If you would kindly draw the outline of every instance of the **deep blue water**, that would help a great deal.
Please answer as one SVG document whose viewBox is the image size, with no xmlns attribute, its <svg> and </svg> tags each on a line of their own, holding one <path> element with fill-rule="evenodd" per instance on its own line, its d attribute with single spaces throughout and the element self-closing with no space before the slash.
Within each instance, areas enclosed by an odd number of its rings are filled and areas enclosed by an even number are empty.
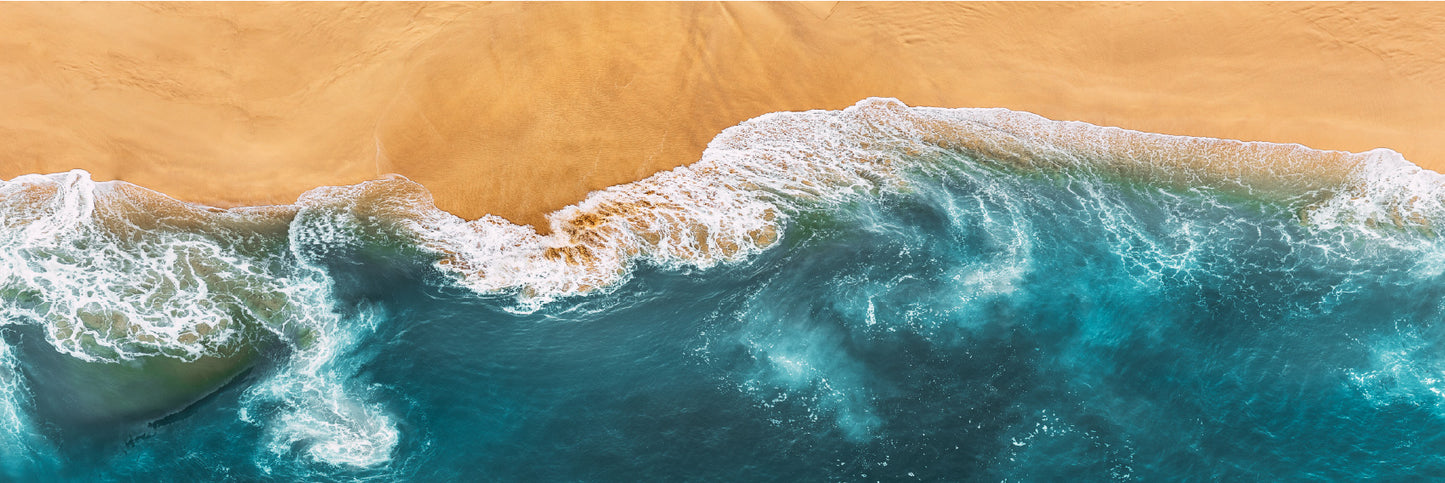
<svg viewBox="0 0 1445 483">
<path fill-rule="evenodd" d="M 182 411 L 118 438 L 100 430 L 38 431 L 48 441 L 29 463 L 11 463 L 9 477 L 19 480 L 355 480 L 457 481 L 1184 480 L 1408 479 L 1445 476 L 1445 354 L 1440 321 L 1445 257 L 1433 234 L 1419 230 L 1311 226 L 1297 213 L 1329 192 L 1267 202 L 1220 188 L 1164 186 L 1111 179 L 1085 170 L 1053 175 L 1014 172 L 987 162 L 962 162 L 904 190 L 795 214 L 777 245 L 743 261 L 700 270 L 642 263 L 623 285 L 606 292 L 564 297 L 530 313 L 516 310 L 515 293 L 479 295 L 454 284 L 422 258 L 387 250 L 329 265 L 337 309 L 359 338 L 331 363 L 355 398 L 388 414 L 400 437 L 386 462 L 370 469 L 310 459 L 306 437 L 273 452 L 265 429 L 284 403 L 248 404 L 246 390 L 284 372 L 290 352 L 278 348 L 226 387 Z"/>
</svg>

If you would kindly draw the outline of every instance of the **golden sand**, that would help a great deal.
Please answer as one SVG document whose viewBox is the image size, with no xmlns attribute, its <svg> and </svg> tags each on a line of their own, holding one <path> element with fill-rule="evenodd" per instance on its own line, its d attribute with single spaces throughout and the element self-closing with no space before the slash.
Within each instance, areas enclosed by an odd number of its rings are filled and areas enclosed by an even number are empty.
<svg viewBox="0 0 1445 483">
<path fill-rule="evenodd" d="M 708 141 L 724 128 L 773 110 L 840 109 L 868 96 L 896 97 L 911 105 L 1012 108 L 1055 118 L 1161 133 L 1281 142 L 1352 151 L 1388 146 L 1429 169 L 1445 163 L 1445 4 L 1075 3 L 862 4 L 821 2 L 798 4 L 707 3 L 501 4 L 306 3 L 234 4 L 0 4 L 0 174 L 0 178 L 84 168 L 98 180 L 124 179 L 183 199 L 221 206 L 288 203 L 310 187 L 355 183 L 395 171 L 430 188 L 441 208 L 469 218 L 491 213 L 540 227 L 543 215 L 580 199 L 588 192 L 696 161 Z"/>
</svg>

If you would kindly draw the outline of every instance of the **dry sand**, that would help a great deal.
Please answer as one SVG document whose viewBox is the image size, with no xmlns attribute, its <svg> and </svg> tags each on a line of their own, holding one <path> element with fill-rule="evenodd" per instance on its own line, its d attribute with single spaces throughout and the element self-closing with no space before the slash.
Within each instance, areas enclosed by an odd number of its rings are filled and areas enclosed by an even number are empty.
<svg viewBox="0 0 1445 483">
<path fill-rule="evenodd" d="M 488 212 L 541 227 L 542 215 L 582 198 L 587 192 L 695 161 L 709 140 L 727 126 L 773 110 L 840 109 L 868 96 L 894 96 L 911 105 L 1012 108 L 1051 117 L 1163 133 L 1283 142 L 1354 151 L 1390 146 L 1428 169 L 1445 165 L 1445 4 L 1072 3 L 799 4 L 483 4 L 317 3 L 299 4 L 0 4 L 0 178 L 84 167 L 99 180 L 124 179 L 187 200 L 223 206 L 290 202 L 310 187 L 353 183 L 396 171 L 428 186 L 441 208 L 471 219 Z"/>
</svg>

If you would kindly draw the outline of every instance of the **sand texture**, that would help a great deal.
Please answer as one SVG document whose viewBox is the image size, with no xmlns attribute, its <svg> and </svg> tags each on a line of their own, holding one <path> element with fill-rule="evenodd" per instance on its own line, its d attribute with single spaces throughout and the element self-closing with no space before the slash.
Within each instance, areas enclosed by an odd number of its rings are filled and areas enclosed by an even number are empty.
<svg viewBox="0 0 1445 483">
<path fill-rule="evenodd" d="M 773 110 L 840 109 L 868 96 L 896 97 L 911 105 L 1012 108 L 1045 116 L 1161 133 L 1298 143 L 1317 148 L 1356 151 L 1388 146 L 1429 169 L 1445 164 L 1445 4 L 1199 3 L 1195 4 L 841 3 L 796 4 L 691 3 L 523 4 L 347 4 L 0 4 L 0 178 L 84 168 L 98 180 L 124 179 L 183 199 L 221 206 L 286 203 L 315 186 L 355 183 L 395 171 L 428 186 L 440 207 L 469 219 L 489 213 L 541 227 L 543 215 L 582 198 L 588 192 L 697 160 L 706 143 L 727 126 Z"/>
</svg>

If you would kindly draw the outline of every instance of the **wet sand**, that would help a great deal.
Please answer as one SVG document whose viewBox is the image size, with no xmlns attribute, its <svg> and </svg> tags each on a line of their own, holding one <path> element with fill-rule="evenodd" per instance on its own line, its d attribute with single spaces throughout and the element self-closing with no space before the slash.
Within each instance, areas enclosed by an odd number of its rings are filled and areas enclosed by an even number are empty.
<svg viewBox="0 0 1445 483">
<path fill-rule="evenodd" d="M 896 97 L 913 106 L 1005 107 L 1050 117 L 1160 133 L 1306 144 L 1314 148 L 1358 151 L 1388 146 L 1428 169 L 1445 168 L 1445 26 L 1445 4 L 1076 3 L 858 4 L 820 2 L 799 4 L 694 3 L 600 4 L 350 4 L 0 4 L 0 174 L 0 178 L 84 168 L 98 180 L 123 179 L 187 200 L 222 206 L 287 203 L 314 186 L 355 183 L 394 171 L 428 186 L 440 207 L 469 219 L 488 213 L 541 227 L 544 214 L 581 199 L 587 192 L 695 161 L 713 135 L 744 120 L 773 110 L 840 109 L 868 96 Z"/>
</svg>

